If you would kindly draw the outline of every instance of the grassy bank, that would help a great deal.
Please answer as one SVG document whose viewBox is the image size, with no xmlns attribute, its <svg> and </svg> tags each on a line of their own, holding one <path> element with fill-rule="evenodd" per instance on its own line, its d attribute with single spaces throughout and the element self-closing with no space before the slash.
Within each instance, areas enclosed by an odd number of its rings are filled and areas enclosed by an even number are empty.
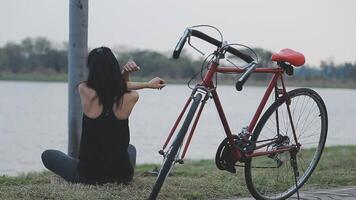
<svg viewBox="0 0 356 200">
<path fill-rule="evenodd" d="M 88 186 L 80 184 L 56 183 L 51 182 L 53 175 L 49 172 L 35 173 L 14 177 L 10 177 L 4 176 L 0 177 L 0 199 L 94 199 L 146 199 L 148 196 L 154 181 L 155 177 L 147 175 L 146 171 L 153 169 L 154 165 L 141 165 L 137 167 L 135 176 L 133 182 L 128 185 L 119 185 L 109 184 L 102 186 Z M 160 193 L 160 199 L 211 199 L 233 197 L 240 197 L 249 196 L 243 177 L 243 169 L 239 168 L 236 176 L 225 171 L 221 171 L 216 168 L 213 161 L 204 160 L 202 161 L 194 161 L 188 162 L 182 166 L 176 166 L 172 176 L 168 177 Z M 303 190 L 348 186 L 356 184 L 356 146 L 341 146 L 326 148 L 321 161 L 312 176 L 303 188 Z"/>
<path fill-rule="evenodd" d="M 33 81 L 52 82 L 66 82 L 67 80 L 67 74 L 57 73 L 40 74 L 34 73 L 23 73 L 19 74 L 9 73 L 3 73 L 1 74 L 0 75 L 0 80 L 22 81 Z"/>
</svg>

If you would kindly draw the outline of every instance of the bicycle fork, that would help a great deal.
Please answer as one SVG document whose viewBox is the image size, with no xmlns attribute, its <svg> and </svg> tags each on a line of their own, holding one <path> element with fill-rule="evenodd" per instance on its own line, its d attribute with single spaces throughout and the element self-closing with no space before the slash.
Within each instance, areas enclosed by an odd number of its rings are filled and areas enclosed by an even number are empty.
<svg viewBox="0 0 356 200">
<path fill-rule="evenodd" d="M 210 90 L 202 86 L 196 86 L 196 87 L 192 92 L 190 97 L 189 97 L 176 121 L 169 134 L 161 150 L 159 150 L 159 154 L 164 155 L 165 155 L 165 149 L 169 143 L 184 114 L 185 114 L 187 109 L 191 103 L 192 99 L 194 103 L 194 101 L 201 101 L 201 103 L 196 116 L 195 113 L 194 111 L 195 118 L 187 139 L 185 143 L 183 151 L 180 157 L 177 154 L 177 160 L 176 158 L 174 162 L 178 162 L 180 164 L 184 164 L 183 160 L 186 154 L 189 145 L 191 141 L 192 137 L 197 125 L 206 102 L 209 99 L 210 95 Z M 185 130 L 185 133 L 180 136 L 179 141 L 181 145 L 179 146 L 183 146 L 183 141 L 185 137 L 188 130 Z"/>
<path fill-rule="evenodd" d="M 177 157 L 179 153 L 182 144 L 191 122 L 201 101 L 203 95 L 199 93 L 194 96 L 192 96 L 193 102 L 185 119 L 171 146 L 171 148 L 165 153 L 163 149 L 158 152 L 164 156 L 164 161 L 162 165 L 158 175 L 155 183 L 148 199 L 150 200 L 154 200 L 156 199 L 164 181 L 170 172 L 173 165 L 177 162 Z"/>
</svg>

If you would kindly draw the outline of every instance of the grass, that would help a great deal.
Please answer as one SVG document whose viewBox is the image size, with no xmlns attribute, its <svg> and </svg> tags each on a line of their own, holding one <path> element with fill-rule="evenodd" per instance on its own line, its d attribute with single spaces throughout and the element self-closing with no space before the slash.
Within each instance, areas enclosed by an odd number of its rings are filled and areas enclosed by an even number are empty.
<svg viewBox="0 0 356 200">
<path fill-rule="evenodd" d="M 52 183 L 53 174 L 49 172 L 35 173 L 26 174 L 14 177 L 8 176 L 4 176 L 0 177 L 0 199 L 83 199 L 88 200 L 93 199 L 147 199 L 155 179 L 156 178 L 146 174 L 146 171 L 152 170 L 156 165 L 146 164 L 137 167 L 134 179 L 129 185 L 122 185 L 108 184 L 101 186 L 91 186 L 79 184 L 71 184 L 62 182 Z M 168 177 L 162 188 L 159 199 L 219 199 L 231 197 L 241 197 L 250 196 L 245 184 L 243 169 L 239 167 L 237 174 L 232 174 L 228 172 L 218 170 L 215 166 L 214 162 L 210 160 L 202 160 L 200 161 L 187 161 L 186 164 L 175 166 L 174 170 L 172 175 Z M 336 147 L 329 147 L 325 149 L 321 160 L 316 170 L 302 190 L 308 190 L 356 185 L 356 146 L 338 146 Z"/>
</svg>

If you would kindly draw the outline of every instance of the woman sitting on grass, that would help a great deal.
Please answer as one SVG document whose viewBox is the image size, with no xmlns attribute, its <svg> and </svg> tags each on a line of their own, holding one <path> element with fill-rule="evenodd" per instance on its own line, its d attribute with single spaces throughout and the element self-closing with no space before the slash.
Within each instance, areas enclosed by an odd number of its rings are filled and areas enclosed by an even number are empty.
<svg viewBox="0 0 356 200">
<path fill-rule="evenodd" d="M 132 110 L 139 98 L 138 94 L 135 90 L 146 88 L 162 89 L 165 85 L 165 81 L 157 77 L 146 83 L 133 82 L 129 82 L 129 73 L 139 70 L 139 67 L 133 62 L 128 62 L 123 68 L 122 73 L 119 64 L 110 49 L 106 47 L 93 49 L 89 54 L 87 64 L 89 71 L 88 80 L 79 84 L 78 88 L 83 108 L 82 132 L 79 156 L 79 160 L 68 156 L 60 151 L 54 150 L 45 150 L 42 155 L 42 160 L 45 167 L 63 178 L 67 181 L 74 183 L 99 184 L 110 183 L 126 183 L 132 180 L 136 159 L 136 151 L 134 146 L 128 144 L 130 139 L 129 132 L 128 119 Z"/>
</svg>

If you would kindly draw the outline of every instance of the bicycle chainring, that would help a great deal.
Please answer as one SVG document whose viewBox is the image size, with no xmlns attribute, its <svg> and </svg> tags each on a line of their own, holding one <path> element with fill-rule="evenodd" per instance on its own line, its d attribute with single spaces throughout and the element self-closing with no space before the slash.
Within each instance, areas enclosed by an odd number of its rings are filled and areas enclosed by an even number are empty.
<svg viewBox="0 0 356 200">
<path fill-rule="evenodd" d="M 237 162 L 236 157 L 235 159 L 232 153 L 232 149 L 228 138 L 225 138 L 220 144 L 217 150 L 215 158 L 215 162 L 218 169 L 228 171 L 232 173 L 236 173 L 235 163 Z M 237 144 L 239 140 L 239 137 L 236 135 L 232 135 L 234 140 L 235 144 Z"/>
</svg>

